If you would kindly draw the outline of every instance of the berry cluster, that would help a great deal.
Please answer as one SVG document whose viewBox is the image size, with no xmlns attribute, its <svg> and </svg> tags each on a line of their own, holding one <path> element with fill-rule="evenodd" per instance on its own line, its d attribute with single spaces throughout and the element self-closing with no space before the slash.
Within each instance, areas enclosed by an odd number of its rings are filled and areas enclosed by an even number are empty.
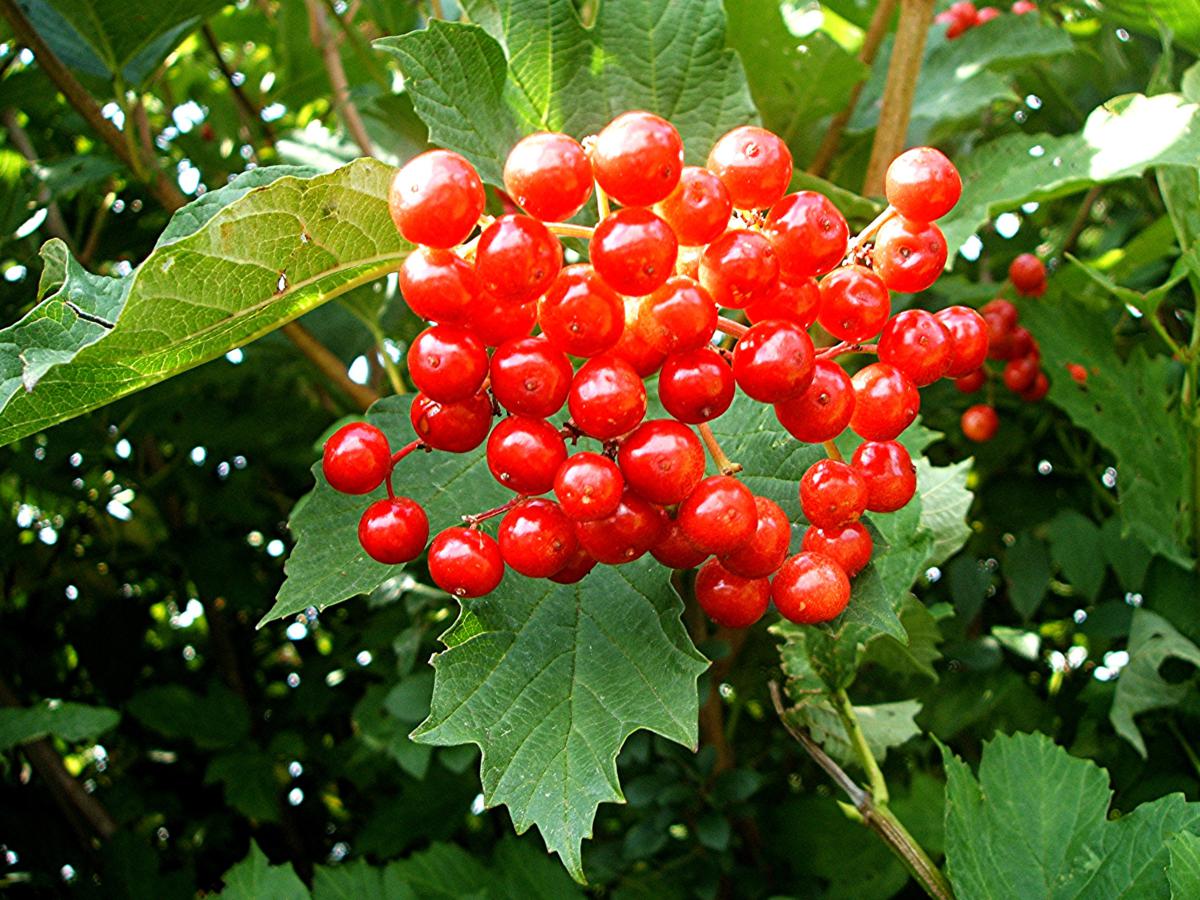
<svg viewBox="0 0 1200 900">
<path fill-rule="evenodd" d="M 919 412 L 919 386 L 978 370 L 988 353 L 988 325 L 968 307 L 890 314 L 890 291 L 915 292 L 930 287 L 946 264 L 947 246 L 934 221 L 952 208 L 962 191 L 957 170 L 938 150 L 918 147 L 895 159 L 887 174 L 888 209 L 852 241 L 845 218 L 825 196 L 808 190 L 789 194 L 792 157 L 783 140 L 760 127 L 737 127 L 714 144 L 705 167 L 684 166 L 681 137 L 669 122 L 648 112 L 628 112 L 582 144 L 563 134 L 535 133 L 515 145 L 504 168 L 504 190 L 524 212 L 486 217 L 484 187 L 467 159 L 441 149 L 422 154 L 396 173 L 388 200 L 401 235 L 419 245 L 402 266 L 399 284 L 412 310 L 433 323 L 410 344 L 407 367 L 418 391 L 410 412 L 417 439 L 394 454 L 381 431 L 361 422 L 344 426 L 325 444 L 324 477 L 338 490 L 361 495 L 387 482 L 388 496 L 366 508 L 358 533 L 369 556 L 391 565 L 415 559 L 425 548 L 430 526 L 421 507 L 391 490 L 391 467 L 415 449 L 464 453 L 486 443 L 486 461 L 493 476 L 515 494 L 509 502 L 440 532 L 428 546 L 428 571 L 441 588 L 460 597 L 478 597 L 497 587 L 507 566 L 526 576 L 576 583 L 598 562 L 617 566 L 650 553 L 666 567 L 698 570 L 694 587 L 700 604 L 715 622 L 738 628 L 758 621 L 772 600 L 784 617 L 803 624 L 829 620 L 846 608 L 852 578 L 871 559 L 872 539 L 859 517 L 902 508 L 916 491 L 915 468 L 897 438 Z M 772 407 L 785 429 L 802 442 L 825 443 L 830 455 L 803 474 L 798 504 L 809 522 L 800 552 L 790 556 L 791 518 L 777 503 L 749 491 L 707 425 L 730 407 L 736 390 Z M 560 236 L 588 239 L 589 263 L 564 265 Z M 647 418 L 646 379 L 657 373 L 658 397 L 670 418 Z M 847 463 L 831 442 L 848 427 L 864 440 Z M 879 360 L 849 376 L 836 357 L 877 351 Z M 599 219 L 594 228 L 564 222 L 582 209 L 595 192 Z M 808 330 L 818 323 L 835 342 L 816 347 Z M 502 515 L 495 540 L 480 524 Z M 706 476 L 706 447 L 721 474 Z M 552 424 L 565 405 L 570 418 Z"/>
<path fill-rule="evenodd" d="M 959 0 L 933 18 L 936 23 L 948 25 L 946 33 L 948 39 L 956 39 L 970 29 L 985 24 L 1002 15 L 1002 10 L 994 6 L 986 6 L 978 9 L 971 0 Z M 1018 0 L 1009 7 L 1012 14 L 1019 15 L 1038 12 L 1036 4 L 1027 0 Z"/>
<path fill-rule="evenodd" d="M 1019 324 L 1019 311 L 1014 303 L 1004 298 L 996 298 L 983 306 L 980 311 L 987 324 L 989 343 L 988 359 L 1005 362 L 1000 377 L 1006 388 L 1026 402 L 1039 402 L 1049 390 L 1049 380 L 1042 367 L 1038 342 L 1029 331 Z M 1009 267 L 1009 277 L 1018 296 L 1040 297 L 1046 289 L 1046 272 L 1043 264 L 1035 255 L 1024 253 L 1015 258 Z M 974 442 L 987 442 L 994 437 L 999 426 L 999 418 L 993 404 L 974 404 L 963 413 L 960 424 L 964 435 Z M 989 378 L 989 370 L 983 366 L 956 379 L 954 384 L 962 393 L 973 393 L 983 388 Z"/>
</svg>

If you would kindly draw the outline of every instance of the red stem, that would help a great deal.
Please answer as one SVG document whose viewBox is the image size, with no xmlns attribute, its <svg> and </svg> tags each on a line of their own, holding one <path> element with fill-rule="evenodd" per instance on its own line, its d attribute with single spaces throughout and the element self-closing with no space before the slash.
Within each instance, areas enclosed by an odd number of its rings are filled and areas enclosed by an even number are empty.
<svg viewBox="0 0 1200 900">
<path fill-rule="evenodd" d="M 385 480 L 386 487 L 389 499 L 395 499 L 395 494 L 392 479 L 392 474 L 396 465 L 406 456 L 419 449 L 428 449 L 424 443 L 419 439 L 417 439 L 404 446 L 393 454 L 391 458 L 391 465 Z"/>
<path fill-rule="evenodd" d="M 841 342 L 818 350 L 815 355 L 815 359 L 830 359 L 844 354 L 855 353 L 877 353 L 878 344 L 870 344 Z"/>
<path fill-rule="evenodd" d="M 725 317 L 719 317 L 717 323 L 716 331 L 739 338 L 746 334 L 749 329 L 748 326 Z"/>
<path fill-rule="evenodd" d="M 462 521 L 471 527 L 475 527 L 485 520 L 502 514 L 510 510 L 525 500 L 525 497 L 519 495 L 512 498 L 505 503 L 497 507 L 475 514 L 462 516 Z"/>
</svg>

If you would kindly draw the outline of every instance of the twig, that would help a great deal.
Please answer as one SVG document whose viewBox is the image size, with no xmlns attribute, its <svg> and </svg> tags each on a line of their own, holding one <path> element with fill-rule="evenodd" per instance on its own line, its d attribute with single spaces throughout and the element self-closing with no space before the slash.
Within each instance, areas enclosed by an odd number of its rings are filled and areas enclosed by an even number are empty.
<svg viewBox="0 0 1200 900">
<path fill-rule="evenodd" d="M 732 475 L 743 470 L 739 463 L 731 461 L 722 450 L 708 423 L 704 422 L 697 426 L 697 430 L 708 451 L 714 462 L 723 475 Z"/>
<path fill-rule="evenodd" d="M 53 199 L 48 186 L 42 182 L 37 193 L 36 202 L 44 207 L 47 213 L 45 221 L 46 230 L 49 234 L 62 240 L 74 251 L 74 243 L 58 205 Z M 26 132 L 20 124 L 15 109 L 6 108 L 0 114 L 0 118 L 15 149 L 31 164 L 36 164 L 39 158 Z"/>
<path fill-rule="evenodd" d="M 112 205 L 117 198 L 110 179 L 108 188 L 95 212 L 82 248 L 78 254 L 78 260 L 82 266 L 89 267 L 98 249 L 101 236 L 111 210 Z"/>
<path fill-rule="evenodd" d="M 1062 254 L 1070 253 L 1074 250 L 1076 242 L 1087 225 L 1092 208 L 1102 192 L 1102 184 L 1095 184 L 1087 193 L 1082 200 L 1062 245 Z"/>
<path fill-rule="evenodd" d="M 886 782 L 878 763 L 868 744 L 848 695 L 844 689 L 839 689 L 830 696 L 853 748 L 868 776 L 872 801 L 881 806 L 886 806 L 889 800 L 889 794 Z"/>
<path fill-rule="evenodd" d="M 360 385 L 350 380 L 344 363 L 298 322 L 293 321 L 284 325 L 280 329 L 317 368 L 332 381 L 364 411 L 379 399 L 379 394 L 367 386 Z"/>
<path fill-rule="evenodd" d="M 836 444 L 833 440 L 828 440 L 823 442 L 823 446 L 829 459 L 839 462 L 845 461 L 844 460 L 843 456 Z"/>
<path fill-rule="evenodd" d="M 357 9 L 357 4 L 353 4 L 347 11 L 345 16 L 339 15 L 335 5 L 335 0 L 324 0 L 327 12 L 338 25 L 344 37 L 349 40 L 355 53 L 373 79 L 388 93 L 392 93 L 392 82 L 390 76 L 378 63 L 378 54 L 373 51 L 360 32 L 351 23 Z"/>
<path fill-rule="evenodd" d="M 739 338 L 745 335 L 749 331 L 749 327 L 741 323 L 725 317 L 718 317 L 716 329 L 717 331 L 735 338 Z"/>
<path fill-rule="evenodd" d="M 248 120 L 253 121 L 262 134 L 268 146 L 275 147 L 276 138 L 273 127 L 262 118 L 261 108 L 249 99 L 242 87 L 236 81 L 233 72 L 223 58 L 217 38 L 209 25 L 205 23 L 201 31 L 208 46 L 233 95 L 236 104 Z"/>
<path fill-rule="evenodd" d="M 333 92 L 338 113 L 347 129 L 364 156 L 373 156 L 373 145 L 360 114 L 350 97 L 349 86 L 337 43 L 330 36 L 326 20 L 326 12 L 320 0 L 305 0 L 311 25 L 311 35 L 314 45 L 320 50 Z"/>
</svg>

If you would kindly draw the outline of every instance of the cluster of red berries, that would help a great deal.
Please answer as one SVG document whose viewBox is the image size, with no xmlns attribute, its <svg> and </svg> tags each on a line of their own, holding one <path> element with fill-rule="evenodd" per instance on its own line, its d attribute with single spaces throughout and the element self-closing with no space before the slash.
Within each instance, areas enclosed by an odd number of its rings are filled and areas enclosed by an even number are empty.
<svg viewBox="0 0 1200 900">
<path fill-rule="evenodd" d="M 1004 361 L 1000 377 L 1006 388 L 1026 402 L 1039 402 L 1049 390 L 1049 380 L 1041 365 L 1040 349 L 1034 336 L 1019 323 L 1019 311 L 1014 303 L 1004 298 L 996 298 L 983 306 L 980 311 L 987 324 L 989 336 L 989 359 Z M 1015 258 L 1009 267 L 1009 277 L 1018 296 L 1040 297 L 1046 289 L 1046 271 L 1041 261 L 1034 254 L 1024 253 Z M 999 417 L 993 405 L 988 403 L 972 405 L 962 415 L 960 424 L 964 435 L 974 442 L 987 442 L 995 436 L 999 426 Z M 988 382 L 989 371 L 982 367 L 955 380 L 956 387 L 964 393 L 975 393 Z"/>
<path fill-rule="evenodd" d="M 845 218 L 823 194 L 787 191 L 793 172 L 791 153 L 779 137 L 758 127 L 737 127 L 714 144 L 705 167 L 684 166 L 682 138 L 668 121 L 647 112 L 628 112 L 581 145 L 566 134 L 535 133 L 515 145 L 504 168 L 504 190 L 524 212 L 484 217 L 484 187 L 468 160 L 444 149 L 427 152 L 398 170 L 388 195 L 392 215 L 403 237 L 419 245 L 398 274 L 409 307 L 433 324 L 410 344 L 407 368 L 419 392 L 410 409 L 417 440 L 394 454 L 381 431 L 362 422 L 339 429 L 325 445 L 324 476 L 336 490 L 366 494 L 386 481 L 389 496 L 368 506 L 358 537 L 369 556 L 390 565 L 415 559 L 425 548 L 429 526 L 422 508 L 391 490 L 391 467 L 414 448 L 464 453 L 485 443 L 488 468 L 514 499 L 442 531 L 428 546 L 428 567 L 435 584 L 458 597 L 479 597 L 498 586 L 506 566 L 526 576 L 576 583 L 598 562 L 617 566 L 649 553 L 671 569 L 699 568 L 694 587 L 700 604 L 716 622 L 736 628 L 758 621 L 772 600 L 785 618 L 807 624 L 835 618 L 848 604 L 851 577 L 869 563 L 873 541 L 859 517 L 904 507 L 916 490 L 915 466 L 897 438 L 918 414 L 919 386 L 979 369 L 988 353 L 988 325 L 968 307 L 890 314 L 890 290 L 914 292 L 930 287 L 946 264 L 947 244 L 933 220 L 950 211 L 962 191 L 958 173 L 946 157 L 930 147 L 909 150 L 887 172 L 888 209 L 852 241 Z M 773 407 L 781 424 L 801 442 L 830 442 L 849 427 L 865 440 L 846 463 L 836 451 L 810 468 L 799 483 L 800 507 L 810 524 L 799 552 L 790 556 L 791 518 L 778 504 L 749 490 L 721 451 L 708 424 L 727 410 L 737 390 Z M 588 239 L 590 263 L 564 265 L 560 236 Z M 657 373 L 658 397 L 670 418 L 647 419 L 646 379 Z M 874 350 L 880 359 L 849 376 L 834 358 Z M 599 218 L 594 228 L 564 222 L 582 209 L 595 190 Z M 817 322 L 837 343 L 817 348 L 807 331 Z M 496 540 L 479 527 L 485 519 L 502 515 Z M 721 473 L 706 478 L 705 446 Z M 567 451 L 584 438 L 598 442 L 595 450 Z M 565 405 L 570 417 L 560 425 L 549 422 Z"/>
<path fill-rule="evenodd" d="M 934 18 L 935 23 L 948 24 L 947 38 L 952 40 L 957 38 L 972 28 L 980 26 L 1002 15 L 1002 10 L 994 6 L 977 7 L 969 0 L 960 0 L 953 3 L 949 7 Z M 1019 15 L 1038 12 L 1036 4 L 1027 0 L 1018 0 L 1009 7 L 1012 14 Z"/>
</svg>

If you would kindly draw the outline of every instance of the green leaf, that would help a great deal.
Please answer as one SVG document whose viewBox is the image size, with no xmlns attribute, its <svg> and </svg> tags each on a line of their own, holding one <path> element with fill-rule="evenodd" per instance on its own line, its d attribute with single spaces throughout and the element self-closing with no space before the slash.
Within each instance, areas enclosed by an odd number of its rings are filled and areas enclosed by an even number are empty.
<svg viewBox="0 0 1200 900">
<path fill-rule="evenodd" d="M 1008 585 L 1008 597 L 1015 611 L 1026 621 L 1034 614 L 1044 598 L 1052 574 L 1050 555 L 1043 542 L 1030 532 L 1021 532 L 1013 544 L 1004 554 L 1003 572 Z M 1096 559 L 1091 559 L 1091 567 L 1103 574 L 1103 569 L 1098 566 Z"/>
<path fill-rule="evenodd" d="M 1187 47 L 1193 52 L 1200 52 L 1200 2 L 1193 0 L 1107 0 L 1095 9 L 1116 27 L 1136 28 L 1156 38 L 1165 30 L 1169 31 L 1175 41 Z"/>
<path fill-rule="evenodd" d="M 1167 871 L 1172 900 L 1185 900 L 1200 896 L 1200 836 L 1189 832 L 1179 832 L 1170 838 L 1167 843 L 1170 862 Z"/>
<path fill-rule="evenodd" d="M 287 176 L 248 192 L 203 221 L 199 229 L 153 251 L 132 275 L 122 279 L 91 275 L 70 258 L 61 242 L 51 240 L 43 251 L 48 266 L 63 271 L 61 282 L 21 321 L 0 333 L 0 445 L 93 409 L 217 357 L 268 332 L 344 292 L 393 271 L 408 253 L 387 212 L 386 193 L 391 169 L 373 160 L 360 160 L 330 174 L 306 178 Z M 202 199 L 200 212 L 186 206 L 168 228 L 169 235 L 185 234 L 213 211 Z M 228 197 L 254 181 L 240 182 Z"/>
<path fill-rule="evenodd" d="M 1171 288 L 1186 276 L 1186 269 L 1181 268 L 1176 272 L 1163 284 L 1145 294 L 1122 286 L 1098 268 L 1067 254 L 1069 261 L 1077 268 L 1083 272 L 1094 282 L 1116 297 L 1121 303 L 1134 308 L 1147 315 L 1154 315 Z M 1200 174 L 1192 170 L 1183 169 L 1195 175 Z M 1169 167 L 1182 169 L 1184 167 Z"/>
<path fill-rule="evenodd" d="M 241 813 L 251 820 L 261 822 L 276 822 L 280 821 L 279 786 L 274 773 L 273 762 L 269 756 L 257 748 L 241 748 L 214 756 L 209 763 L 205 776 L 205 784 L 222 784 L 227 805 Z"/>
<path fill-rule="evenodd" d="M 1065 509 L 1048 526 L 1051 554 L 1065 581 L 1069 583 L 1083 596 L 1091 600 L 1096 599 L 1105 575 L 1104 557 L 1102 549 L 1100 528 L 1091 520 L 1074 509 Z"/>
<path fill-rule="evenodd" d="M 178 684 L 167 684 L 147 688 L 135 694 L 127 703 L 128 711 L 145 726 L 169 738 L 192 740 L 201 748 L 214 749 L 236 746 L 248 735 L 250 727 L 249 714 L 244 702 L 234 693 L 220 684 L 214 684 L 206 695 L 200 695 Z"/>
<path fill-rule="evenodd" d="M 74 742 L 93 739 L 114 727 L 120 719 L 120 712 L 109 708 L 52 700 L 26 708 L 0 708 L 0 752 L 6 751 L 17 745 L 52 735 L 68 742 Z"/>
<path fill-rule="evenodd" d="M 218 896 L 223 900 L 306 900 L 310 895 L 290 864 L 271 866 L 256 842 L 252 840 L 248 856 L 226 872 L 223 878 L 225 887 Z"/>
<path fill-rule="evenodd" d="M 881 762 L 885 759 L 887 751 L 904 743 L 922 732 L 914 720 L 922 708 L 918 700 L 905 700 L 897 702 L 853 707 L 861 729 L 874 757 Z M 857 755 L 848 738 L 844 727 L 834 708 L 827 700 L 814 703 L 799 704 L 792 714 L 798 723 L 808 728 L 812 737 L 836 760 L 844 765 L 857 763 Z"/>
<path fill-rule="evenodd" d="M 1167 659 L 1177 659 L 1200 667 L 1200 648 L 1182 635 L 1165 619 L 1147 610 L 1136 609 L 1133 616 L 1128 645 L 1129 660 L 1117 679 L 1110 719 L 1117 733 L 1131 743 L 1144 759 L 1148 756 L 1145 742 L 1134 720 L 1139 713 L 1178 705 L 1195 687 L 1195 677 L 1179 683 L 1168 682 L 1158 672 Z"/>
<path fill-rule="evenodd" d="M 313 900 L 400 900 L 415 900 L 418 896 L 406 885 L 388 884 L 385 867 L 372 865 L 365 860 L 359 859 L 332 866 L 317 866 L 314 871 L 312 896 Z"/>
<path fill-rule="evenodd" d="M 648 557 L 622 567 L 599 567 L 578 585 L 566 586 L 523 578 L 510 572 L 497 590 L 483 598 L 463 602 L 460 617 L 441 638 L 447 648 L 432 659 L 437 672 L 430 718 L 413 733 L 418 740 L 439 745 L 477 743 L 483 754 L 481 774 L 487 805 L 507 804 L 518 834 L 537 824 L 550 851 L 558 853 L 575 879 L 582 879 L 581 841 L 589 836 L 599 803 L 622 801 L 614 759 L 628 736 L 642 727 L 686 746 L 696 746 L 698 704 L 696 680 L 708 663 L 693 647 L 680 622 L 681 602 L 669 589 L 664 569 Z"/>
<path fill-rule="evenodd" d="M 1073 758 L 1043 734 L 999 735 L 985 745 L 977 777 L 946 747 L 941 747 L 947 778 L 945 823 L 947 870 L 957 896 L 963 900 L 986 898 L 1021 900 L 1032 897 L 1066 900 L 1102 897 L 1168 897 L 1166 841 L 1178 832 L 1200 833 L 1200 804 L 1188 803 L 1177 793 L 1143 805 L 1111 822 L 1106 817 L 1111 796 L 1106 773 L 1089 761 Z"/>
<path fill-rule="evenodd" d="M 1106 559 L 1114 571 L 1122 587 L 1127 591 L 1136 591 L 1141 588 L 1153 557 L 1140 540 L 1122 533 L 1122 524 L 1119 517 L 1114 516 L 1106 520 L 1101 527 L 1101 541 Z"/>
<path fill-rule="evenodd" d="M 902 602 L 899 612 L 899 617 L 905 631 L 905 638 L 900 640 L 889 634 L 885 634 L 868 643 L 862 659 L 863 665 L 874 663 L 902 675 L 917 674 L 937 682 L 938 676 L 933 664 L 942 657 L 939 647 L 944 639 L 936 617 L 925 604 L 909 593 Z"/>
<path fill-rule="evenodd" d="M 551 858 L 537 849 L 531 841 L 510 839 L 500 841 L 489 864 L 453 844 L 435 843 L 429 849 L 387 866 L 384 883 L 386 898 L 412 896 L 425 900 L 457 900 L 467 897 L 501 900 L 575 900 L 582 897 L 582 893 Z"/>
</svg>

